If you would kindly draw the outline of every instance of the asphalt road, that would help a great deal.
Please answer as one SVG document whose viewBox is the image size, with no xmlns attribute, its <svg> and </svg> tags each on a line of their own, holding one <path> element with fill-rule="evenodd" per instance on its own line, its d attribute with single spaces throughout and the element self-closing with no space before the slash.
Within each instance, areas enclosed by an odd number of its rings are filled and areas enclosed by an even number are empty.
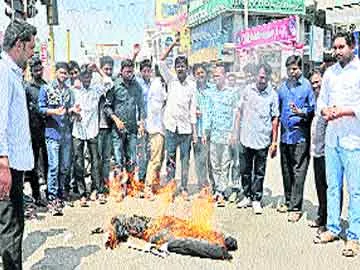
<svg viewBox="0 0 360 270">
<path fill-rule="evenodd" d="M 305 215 L 297 224 L 288 224 L 286 215 L 277 213 L 275 209 L 278 204 L 283 199 L 279 158 L 268 162 L 267 174 L 265 184 L 265 195 L 263 201 L 265 208 L 264 214 L 260 216 L 254 216 L 251 209 L 236 209 L 235 205 L 231 204 L 224 208 L 215 208 L 215 227 L 220 230 L 235 237 L 238 241 L 239 249 L 233 253 L 233 261 L 216 261 L 172 254 L 166 258 L 160 258 L 148 253 L 130 249 L 124 244 L 113 250 L 106 250 L 104 246 L 106 234 L 90 235 L 92 229 L 109 224 L 111 217 L 120 213 L 156 216 L 160 208 L 158 201 L 153 202 L 132 198 L 127 198 L 121 203 L 110 202 L 105 205 L 91 204 L 90 208 L 81 208 L 76 204 L 74 208 L 65 208 L 65 215 L 61 217 L 53 217 L 48 214 L 40 214 L 38 220 L 31 220 L 26 222 L 24 242 L 24 269 L 36 270 L 41 269 L 58 270 L 91 269 L 164 269 L 168 270 L 183 269 L 274 269 L 278 270 L 301 269 L 315 269 L 319 270 L 340 269 L 360 269 L 360 257 L 349 259 L 341 256 L 341 251 L 344 245 L 343 241 L 318 246 L 311 243 L 316 232 L 307 226 L 308 221 L 315 218 L 317 207 L 315 188 L 311 166 L 308 175 L 305 191 L 305 199 L 304 203 Z M 190 205 L 176 200 L 173 208 L 176 213 L 184 214 Z M 195 184 L 195 179 L 191 178 L 190 183 Z M 347 200 L 345 200 L 345 210 L 347 207 Z"/>
</svg>

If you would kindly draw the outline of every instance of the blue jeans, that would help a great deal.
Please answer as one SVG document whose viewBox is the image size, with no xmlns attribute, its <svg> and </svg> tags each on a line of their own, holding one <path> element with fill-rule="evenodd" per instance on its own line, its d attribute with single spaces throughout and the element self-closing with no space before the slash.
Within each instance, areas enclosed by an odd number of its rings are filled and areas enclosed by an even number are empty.
<svg viewBox="0 0 360 270">
<path fill-rule="evenodd" d="M 124 133 L 120 132 L 116 129 L 112 129 L 112 136 L 113 146 L 115 161 L 117 169 L 122 171 L 125 167 L 128 172 L 133 172 L 136 164 L 136 150 L 137 136 L 136 134 Z"/>
<path fill-rule="evenodd" d="M 144 181 L 146 177 L 146 173 L 149 159 L 150 155 L 150 148 L 149 137 L 148 133 L 146 133 L 142 136 L 137 138 L 137 151 L 136 149 L 137 155 L 137 163 L 139 167 L 139 179 Z"/>
<path fill-rule="evenodd" d="M 341 209 L 341 197 L 343 185 L 343 177 L 345 176 L 347 183 L 347 188 L 349 195 L 349 202 L 348 217 L 349 227 L 346 234 L 348 240 L 359 240 L 360 236 L 360 171 L 359 167 L 360 153 L 360 149 L 350 150 L 345 149 L 339 146 L 335 147 L 325 147 L 326 173 L 326 177 L 328 182 L 327 197 L 327 210 L 328 214 L 327 219 L 327 229 L 334 234 L 338 236 L 341 231 L 340 223 Z"/>
<path fill-rule="evenodd" d="M 191 134 L 178 134 L 176 131 L 175 133 L 168 130 L 166 130 L 165 144 L 167 155 L 166 167 L 167 171 L 167 183 L 175 178 L 176 164 L 176 152 L 177 146 L 180 146 L 181 172 L 181 191 L 187 191 L 187 187 L 189 171 L 189 166 L 191 143 L 191 138 L 192 138 Z"/>
<path fill-rule="evenodd" d="M 63 198 L 64 189 L 69 189 L 70 181 L 70 175 L 72 160 L 72 137 L 65 137 L 60 140 L 54 140 L 46 137 L 46 142 L 48 158 L 48 199 L 53 200 L 58 198 L 61 199 Z"/>
</svg>

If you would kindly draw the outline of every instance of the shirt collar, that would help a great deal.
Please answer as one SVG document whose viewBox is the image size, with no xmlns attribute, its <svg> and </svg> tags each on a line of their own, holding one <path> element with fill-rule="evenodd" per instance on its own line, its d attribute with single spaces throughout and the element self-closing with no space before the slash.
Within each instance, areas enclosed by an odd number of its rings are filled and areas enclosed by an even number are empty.
<svg viewBox="0 0 360 270">
<path fill-rule="evenodd" d="M 7 52 L 3 51 L 2 53 L 1 51 L 1 57 L 16 74 L 17 75 L 22 78 L 22 70 L 9 55 Z"/>
<path fill-rule="evenodd" d="M 354 59 L 347 64 L 343 69 L 338 61 L 334 66 L 334 68 L 336 71 L 340 71 L 353 68 L 360 68 L 360 63 L 359 59 L 355 56 L 354 55 Z"/>
<path fill-rule="evenodd" d="M 272 86 L 268 83 L 267 87 L 262 91 L 259 91 L 256 85 L 256 83 L 252 83 L 251 85 L 251 89 L 252 89 L 257 92 L 261 94 L 269 94 L 271 92 L 272 88 Z"/>
</svg>

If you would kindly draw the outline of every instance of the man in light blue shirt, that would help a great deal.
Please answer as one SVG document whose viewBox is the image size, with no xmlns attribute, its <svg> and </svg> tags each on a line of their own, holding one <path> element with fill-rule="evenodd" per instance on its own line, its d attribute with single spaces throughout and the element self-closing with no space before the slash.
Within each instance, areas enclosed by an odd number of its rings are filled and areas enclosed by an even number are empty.
<svg viewBox="0 0 360 270">
<path fill-rule="evenodd" d="M 22 241 L 24 229 L 23 186 L 23 179 L 24 171 L 29 171 L 34 167 L 34 163 L 29 123 L 29 118 L 23 81 L 22 71 L 26 64 L 27 60 L 33 56 L 35 43 L 36 28 L 25 22 L 16 20 L 9 24 L 5 32 L 3 46 L 4 50 L 1 55 L 0 66 L 0 159 L 0 254 L 2 261 L 4 270 L 22 270 Z"/>
<path fill-rule="evenodd" d="M 360 171 L 359 167 L 360 153 L 360 60 L 355 57 L 353 52 L 355 41 L 353 35 L 348 33 L 339 32 L 335 37 L 333 45 L 338 63 L 330 67 L 325 73 L 323 78 L 321 90 L 317 105 L 317 113 L 323 116 L 328 122 L 325 139 L 325 150 L 326 174 L 328 187 L 327 192 L 327 208 L 328 212 L 327 221 L 327 231 L 319 235 L 315 242 L 320 243 L 326 243 L 339 239 L 339 235 L 342 230 L 340 223 L 341 221 L 341 196 L 343 185 L 343 177 L 346 177 L 349 196 L 349 203 L 348 218 L 349 226 L 346 232 L 347 241 L 342 253 L 344 256 L 351 257 L 355 256 L 359 250 L 360 226 Z"/>
<path fill-rule="evenodd" d="M 211 93 L 212 105 L 210 115 L 210 124 L 208 129 L 210 130 L 210 155 L 211 167 L 215 185 L 215 195 L 218 207 L 224 207 L 225 203 L 224 199 L 227 199 L 225 192 L 229 187 L 229 181 L 228 177 L 230 169 L 231 160 L 230 149 L 230 145 L 232 143 L 232 135 L 234 119 L 235 99 L 232 90 L 225 85 L 225 67 L 220 65 L 215 68 L 213 76 L 216 83 L 216 89 Z"/>
</svg>

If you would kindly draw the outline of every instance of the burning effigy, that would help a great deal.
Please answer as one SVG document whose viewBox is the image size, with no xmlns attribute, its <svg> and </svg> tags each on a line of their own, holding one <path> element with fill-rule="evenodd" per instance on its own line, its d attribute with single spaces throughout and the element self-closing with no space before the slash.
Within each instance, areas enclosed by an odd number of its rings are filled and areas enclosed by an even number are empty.
<svg viewBox="0 0 360 270">
<path fill-rule="evenodd" d="M 117 246 L 127 242 L 131 237 L 143 240 L 160 250 L 168 252 L 205 258 L 224 260 L 231 260 L 232 256 L 229 252 L 237 249 L 237 240 L 230 236 L 226 236 L 213 228 L 212 219 L 214 208 L 214 204 L 212 196 L 209 189 L 203 189 L 193 201 L 190 208 L 187 212 L 190 214 L 186 217 L 180 218 L 166 213 L 168 206 L 174 201 L 174 193 L 176 189 L 176 182 L 172 181 L 157 192 L 157 197 L 160 204 L 158 208 L 161 215 L 157 217 L 151 217 L 136 215 L 127 216 L 123 215 L 114 216 L 111 220 L 108 232 L 108 236 L 105 244 L 106 248 L 114 249 Z"/>
</svg>

